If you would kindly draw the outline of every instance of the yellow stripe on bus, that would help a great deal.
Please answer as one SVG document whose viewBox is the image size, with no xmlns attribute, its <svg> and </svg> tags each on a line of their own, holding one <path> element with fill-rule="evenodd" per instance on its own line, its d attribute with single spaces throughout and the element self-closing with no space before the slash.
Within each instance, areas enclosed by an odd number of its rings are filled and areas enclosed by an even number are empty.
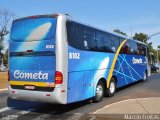
<svg viewBox="0 0 160 120">
<path fill-rule="evenodd" d="M 126 38 L 120 45 L 117 50 L 114 57 L 111 67 L 109 73 L 107 83 L 107 88 L 109 88 L 110 81 L 113 75 L 114 68 L 118 57 L 120 51 L 122 47 L 127 40 Z"/>
<path fill-rule="evenodd" d="M 22 86 L 27 85 L 32 85 L 40 87 L 55 87 L 55 84 L 54 83 L 50 84 L 48 84 L 44 82 L 33 82 L 27 81 L 29 82 L 23 81 L 10 81 L 10 85 L 18 85 Z"/>
</svg>

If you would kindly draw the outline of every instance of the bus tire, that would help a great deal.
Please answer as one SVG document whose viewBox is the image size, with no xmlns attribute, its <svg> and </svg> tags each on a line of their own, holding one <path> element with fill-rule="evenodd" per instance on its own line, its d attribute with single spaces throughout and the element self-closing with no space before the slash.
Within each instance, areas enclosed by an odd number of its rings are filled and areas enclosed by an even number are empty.
<svg viewBox="0 0 160 120">
<path fill-rule="evenodd" d="M 109 84 L 109 88 L 107 88 L 107 96 L 110 97 L 114 96 L 114 95 L 116 91 L 116 83 L 115 78 L 112 77 L 110 83 Z"/>
<path fill-rule="evenodd" d="M 144 82 L 148 80 L 147 70 L 146 72 L 145 70 L 144 75 L 144 76 L 142 80 Z"/>
<path fill-rule="evenodd" d="M 104 95 L 104 86 L 102 82 L 103 81 L 99 81 L 96 87 L 95 96 L 93 98 L 93 102 L 99 102 L 103 99 Z"/>
<path fill-rule="evenodd" d="M 160 70 L 156 69 L 156 73 L 160 72 L 158 71 Z"/>
</svg>

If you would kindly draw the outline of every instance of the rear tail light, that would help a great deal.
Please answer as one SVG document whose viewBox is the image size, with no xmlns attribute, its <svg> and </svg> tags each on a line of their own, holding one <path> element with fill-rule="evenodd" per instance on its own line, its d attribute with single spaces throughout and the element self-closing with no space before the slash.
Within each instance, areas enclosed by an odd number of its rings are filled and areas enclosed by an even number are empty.
<svg viewBox="0 0 160 120">
<path fill-rule="evenodd" d="M 15 91 L 12 91 L 12 94 L 15 94 Z"/>
<path fill-rule="evenodd" d="M 63 76 L 61 72 L 57 71 L 55 73 L 55 84 L 62 84 L 63 82 Z"/>
<path fill-rule="evenodd" d="M 8 70 L 8 81 L 10 81 L 10 70 Z"/>
<path fill-rule="evenodd" d="M 33 52 L 33 50 L 27 50 L 27 52 Z"/>
<path fill-rule="evenodd" d="M 50 94 L 46 94 L 46 96 L 49 96 L 47 97 L 52 96 Z"/>
</svg>

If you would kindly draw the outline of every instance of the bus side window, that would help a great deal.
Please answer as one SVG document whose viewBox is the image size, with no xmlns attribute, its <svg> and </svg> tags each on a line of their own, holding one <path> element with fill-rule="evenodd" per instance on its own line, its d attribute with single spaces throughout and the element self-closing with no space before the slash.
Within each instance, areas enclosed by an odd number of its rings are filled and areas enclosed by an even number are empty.
<svg viewBox="0 0 160 120">
<path fill-rule="evenodd" d="M 110 44 L 110 39 L 109 34 L 103 33 L 105 32 L 98 31 L 97 33 L 96 31 L 96 35 L 97 43 L 98 51 L 103 52 L 110 52 L 110 47 L 109 42 Z"/>
<path fill-rule="evenodd" d="M 137 42 L 129 40 L 129 45 L 131 53 L 131 54 L 135 54 L 135 55 L 139 54 L 137 43 Z"/>
<path fill-rule="evenodd" d="M 130 54 L 131 53 L 130 44 L 129 46 L 129 41 L 126 41 L 122 47 L 120 51 L 121 54 Z M 124 38 L 120 38 L 120 45 L 124 40 Z"/>
<path fill-rule="evenodd" d="M 111 52 L 110 43 L 110 39 L 111 41 L 110 36 L 110 34 L 106 33 L 104 33 L 104 39 L 103 43 L 106 49 L 106 52 Z"/>
<path fill-rule="evenodd" d="M 85 28 L 84 37 L 84 41 L 88 42 L 87 43 L 88 48 L 87 46 L 86 49 L 86 50 L 95 51 L 97 51 L 98 48 L 97 47 L 95 36 L 95 31 L 91 28 L 87 27 Z M 79 30 L 79 32 L 80 32 L 80 31 Z"/>
<path fill-rule="evenodd" d="M 120 53 L 125 54 L 129 54 L 130 52 L 130 48 L 128 42 L 129 41 L 125 42 L 121 49 Z"/>
<path fill-rule="evenodd" d="M 142 49 L 144 57 L 145 56 L 147 56 L 147 49 L 146 45 L 142 45 Z"/>
<path fill-rule="evenodd" d="M 119 37 L 119 44 L 121 44 L 124 40 L 126 38 Z M 124 45 L 123 45 L 120 51 L 120 54 L 124 54 Z"/>
<path fill-rule="evenodd" d="M 129 54 L 130 52 L 130 50 L 128 42 L 126 42 L 124 48 L 124 50 L 125 54 Z"/>
<path fill-rule="evenodd" d="M 75 22 L 67 21 L 67 37 L 68 43 L 70 46 L 75 48 L 78 49 L 84 50 L 84 48 L 85 50 L 83 41 L 84 35 L 84 26 Z"/>
<path fill-rule="evenodd" d="M 116 52 L 119 46 L 119 41 L 118 37 L 114 36 L 116 35 L 111 35 L 110 45 L 111 47 L 112 52 Z"/>
<path fill-rule="evenodd" d="M 144 55 L 144 53 L 142 45 L 143 44 L 137 43 L 138 49 L 138 54 L 140 55 Z"/>
</svg>

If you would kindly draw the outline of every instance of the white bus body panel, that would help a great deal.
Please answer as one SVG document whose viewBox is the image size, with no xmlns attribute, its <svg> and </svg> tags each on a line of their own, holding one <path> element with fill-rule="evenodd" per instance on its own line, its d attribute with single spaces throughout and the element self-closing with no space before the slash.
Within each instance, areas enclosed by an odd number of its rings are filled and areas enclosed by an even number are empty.
<svg viewBox="0 0 160 120">
<path fill-rule="evenodd" d="M 33 91 L 26 90 L 14 89 L 12 89 L 9 84 L 9 87 L 8 85 L 9 93 L 9 97 L 15 99 L 27 100 L 32 101 L 46 102 L 62 104 L 67 104 L 67 90 L 68 72 L 68 46 L 66 41 L 67 37 L 66 30 L 66 17 L 63 15 L 59 15 L 57 19 L 56 37 L 56 71 L 60 71 L 63 75 L 63 83 L 60 85 L 56 85 L 54 91 L 52 92 Z M 45 96 L 48 94 L 50 94 L 50 96 Z M 12 91 L 15 91 L 15 93 L 12 93 Z"/>
</svg>

